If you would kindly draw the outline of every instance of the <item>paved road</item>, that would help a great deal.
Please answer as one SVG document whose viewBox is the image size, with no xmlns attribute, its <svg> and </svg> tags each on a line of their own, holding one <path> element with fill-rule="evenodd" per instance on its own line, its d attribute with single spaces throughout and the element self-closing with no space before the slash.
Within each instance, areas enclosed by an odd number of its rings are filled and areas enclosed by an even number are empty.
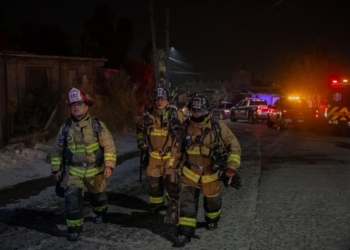
<svg viewBox="0 0 350 250">
<path fill-rule="evenodd" d="M 350 137 L 346 134 L 342 137 L 334 137 L 325 135 L 320 131 L 316 134 L 301 130 L 288 129 L 281 132 L 275 129 L 267 129 L 264 123 L 251 125 L 240 123 L 230 127 L 233 129 L 242 128 L 249 130 L 257 136 L 260 146 L 262 158 L 261 170 L 256 208 L 256 214 L 250 249 L 350 249 L 350 218 L 349 214 L 350 208 Z"/>
<path fill-rule="evenodd" d="M 280 132 L 275 129 L 269 129 L 263 124 L 234 123 L 225 121 L 237 136 L 242 146 L 242 165 L 240 172 L 243 178 L 242 188 L 238 191 L 231 189 L 224 189 L 223 196 L 222 218 L 217 231 L 209 232 L 199 226 L 197 233 L 202 239 L 194 240 L 183 249 L 341 249 L 350 249 L 350 220 L 347 214 L 350 208 L 349 195 L 350 163 L 350 138 L 333 137 L 302 131 L 288 130 Z M 38 194 L 14 204 L 0 207 L 0 249 L 171 249 L 175 228 L 162 223 L 164 214 L 151 215 L 147 212 L 148 208 L 147 185 L 144 174 L 142 183 L 138 182 L 138 158 L 133 158 L 120 165 L 114 173 L 108 188 L 109 202 L 108 222 L 102 225 L 92 224 L 93 214 L 89 206 L 88 198 L 85 199 L 85 221 L 84 232 L 79 242 L 71 243 L 66 241 L 63 200 L 53 195 L 53 187 L 49 187 Z M 202 207 L 198 216 L 199 223 L 204 221 Z"/>
</svg>

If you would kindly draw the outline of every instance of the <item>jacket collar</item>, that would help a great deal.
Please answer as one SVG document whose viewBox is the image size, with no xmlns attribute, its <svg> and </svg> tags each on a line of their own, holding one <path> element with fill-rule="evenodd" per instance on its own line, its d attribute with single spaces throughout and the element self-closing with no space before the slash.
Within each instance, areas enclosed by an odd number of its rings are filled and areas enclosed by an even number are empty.
<svg viewBox="0 0 350 250">
<path fill-rule="evenodd" d="M 88 121 L 90 117 L 89 113 L 87 112 L 83 118 L 80 119 L 82 120 L 79 120 L 72 115 L 71 116 L 72 122 L 76 123 L 80 123 L 86 121 Z"/>
<path fill-rule="evenodd" d="M 195 122 L 192 120 L 190 120 L 191 124 L 193 124 L 193 126 L 201 128 L 207 127 L 210 123 L 209 124 L 210 119 L 210 115 L 209 115 L 201 122 Z"/>
</svg>

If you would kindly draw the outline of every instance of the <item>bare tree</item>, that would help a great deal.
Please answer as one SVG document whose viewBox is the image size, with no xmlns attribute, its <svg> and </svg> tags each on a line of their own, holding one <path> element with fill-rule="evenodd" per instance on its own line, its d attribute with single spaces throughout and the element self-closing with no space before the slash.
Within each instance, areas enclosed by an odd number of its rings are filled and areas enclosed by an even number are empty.
<svg viewBox="0 0 350 250">
<path fill-rule="evenodd" d="M 210 101 L 211 105 L 212 108 L 217 106 L 221 101 L 227 100 L 227 89 L 225 83 L 223 86 L 214 93 L 213 94 Z"/>
</svg>

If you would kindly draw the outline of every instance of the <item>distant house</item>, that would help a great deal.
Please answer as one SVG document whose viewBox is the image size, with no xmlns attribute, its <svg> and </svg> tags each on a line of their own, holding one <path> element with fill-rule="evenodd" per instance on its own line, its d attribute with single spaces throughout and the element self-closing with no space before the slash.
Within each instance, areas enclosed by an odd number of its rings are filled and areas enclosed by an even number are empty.
<svg viewBox="0 0 350 250">
<path fill-rule="evenodd" d="M 197 81 L 193 80 L 194 81 L 188 81 L 184 82 L 184 84 L 179 87 L 180 92 L 181 91 L 185 91 L 189 93 L 198 92 L 202 92 L 208 89 L 213 89 L 218 90 L 222 88 L 223 86 L 227 86 L 231 84 L 227 81 L 223 81 L 217 80 L 212 81 L 208 80 L 209 81 L 201 80 Z"/>
<path fill-rule="evenodd" d="M 44 93 L 48 90 L 57 91 L 61 91 L 66 88 L 76 86 L 76 83 L 85 80 L 95 82 L 96 69 L 103 67 L 107 59 L 101 58 L 92 58 L 70 57 L 56 56 L 40 55 L 21 53 L 0 53 L 0 125 L 0 145 L 6 136 L 6 131 L 8 130 L 9 118 L 12 103 L 16 103 L 20 104 L 26 94 L 31 93 Z"/>
</svg>

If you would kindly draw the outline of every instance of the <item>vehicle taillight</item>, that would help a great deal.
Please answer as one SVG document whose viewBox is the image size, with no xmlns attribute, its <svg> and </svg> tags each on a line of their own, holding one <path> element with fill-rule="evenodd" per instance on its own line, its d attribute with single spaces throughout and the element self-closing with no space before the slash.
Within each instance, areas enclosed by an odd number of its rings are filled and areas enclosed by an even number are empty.
<svg viewBox="0 0 350 250">
<path fill-rule="evenodd" d="M 231 111 L 226 109 L 224 111 L 225 113 L 229 113 Z"/>
<path fill-rule="evenodd" d="M 261 112 L 261 107 L 259 106 L 257 106 L 257 112 Z"/>
</svg>

